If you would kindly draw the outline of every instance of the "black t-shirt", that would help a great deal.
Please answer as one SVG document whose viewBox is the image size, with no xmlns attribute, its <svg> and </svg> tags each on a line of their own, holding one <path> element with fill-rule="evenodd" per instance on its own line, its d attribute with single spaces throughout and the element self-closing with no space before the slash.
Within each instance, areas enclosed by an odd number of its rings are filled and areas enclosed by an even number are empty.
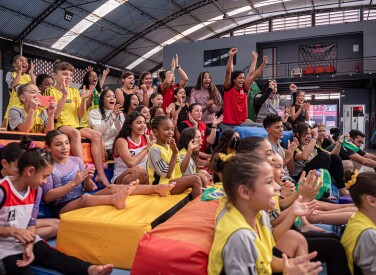
<svg viewBox="0 0 376 275">
<path fill-rule="evenodd" d="M 360 149 L 358 152 L 356 152 L 352 150 L 348 149 L 343 146 L 342 145 L 339 153 L 339 157 L 340 156 L 342 160 L 350 160 L 350 156 L 357 153 L 358 154 L 361 156 L 363 156 L 367 153 L 366 152 Z M 336 145 L 336 143 L 333 144 L 326 148 L 326 150 L 331 152 L 334 148 Z"/>
</svg>

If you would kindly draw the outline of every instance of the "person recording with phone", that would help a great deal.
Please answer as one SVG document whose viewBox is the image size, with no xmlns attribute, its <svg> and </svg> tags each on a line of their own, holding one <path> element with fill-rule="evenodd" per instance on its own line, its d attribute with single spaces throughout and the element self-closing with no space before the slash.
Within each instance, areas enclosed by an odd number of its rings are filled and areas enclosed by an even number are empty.
<svg viewBox="0 0 376 275">
<path fill-rule="evenodd" d="M 56 108 L 56 102 L 47 100 L 46 98 L 41 98 L 40 92 L 37 86 L 33 84 L 24 84 L 17 87 L 17 94 L 21 103 L 17 104 L 10 108 L 8 118 L 8 130 L 14 131 L 38 133 L 46 133 L 54 129 L 54 115 Z"/>
</svg>

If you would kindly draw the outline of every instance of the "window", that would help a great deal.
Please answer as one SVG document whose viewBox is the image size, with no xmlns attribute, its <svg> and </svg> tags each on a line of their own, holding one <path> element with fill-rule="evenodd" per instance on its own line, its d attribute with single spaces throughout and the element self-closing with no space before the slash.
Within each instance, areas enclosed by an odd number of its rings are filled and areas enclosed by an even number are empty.
<svg viewBox="0 0 376 275">
<path fill-rule="evenodd" d="M 376 20 L 376 9 L 369 9 L 371 10 L 365 9 L 364 12 L 364 20 Z"/>
<path fill-rule="evenodd" d="M 266 21 L 259 24 L 257 24 L 247 27 L 246 28 L 234 31 L 234 36 L 238 36 L 252 34 L 268 32 L 269 30 L 269 21 Z"/>
<path fill-rule="evenodd" d="M 273 31 L 284 30 L 294 29 L 301 28 L 311 27 L 312 25 L 311 15 L 305 15 L 301 16 L 297 16 L 282 18 L 278 18 L 273 20 L 273 26 L 272 24 Z"/>
<path fill-rule="evenodd" d="M 231 48 L 226 48 L 222 49 L 210 50 L 204 51 L 204 67 L 209 67 L 226 66 L 229 57 L 228 53 L 230 49 Z M 233 60 L 234 64 L 235 66 L 236 64 L 236 55 L 235 55 Z"/>
<path fill-rule="evenodd" d="M 339 11 L 323 13 L 318 13 L 315 18 L 316 20 L 316 26 L 322 25 L 333 24 L 344 23 L 351 22 L 355 22 L 360 20 L 360 11 L 358 10 L 347 10 L 345 11 Z"/>
</svg>

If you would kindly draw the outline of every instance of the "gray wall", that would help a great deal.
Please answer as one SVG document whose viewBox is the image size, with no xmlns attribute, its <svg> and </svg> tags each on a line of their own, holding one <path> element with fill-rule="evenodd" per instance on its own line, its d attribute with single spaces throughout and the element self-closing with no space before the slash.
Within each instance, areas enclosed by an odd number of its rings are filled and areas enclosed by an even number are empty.
<svg viewBox="0 0 376 275">
<path fill-rule="evenodd" d="M 297 46 L 302 43 L 321 42 L 329 41 L 338 42 L 339 49 L 338 58 L 355 58 L 362 54 L 365 57 L 376 56 L 376 20 L 369 21 L 330 25 L 284 31 L 279 31 L 254 35 L 238 36 L 200 41 L 193 43 L 188 43 L 174 44 L 164 47 L 163 54 L 163 64 L 164 68 L 169 68 L 173 56 L 177 53 L 179 56 L 179 63 L 187 74 L 190 79 L 188 86 L 193 86 L 199 73 L 206 69 L 211 72 L 215 84 L 223 84 L 225 72 L 225 66 L 208 68 L 203 68 L 203 51 L 223 48 L 237 47 L 238 49 L 236 69 L 242 70 L 250 64 L 251 60 L 251 51 L 256 49 L 258 44 L 273 43 L 282 47 L 278 50 L 284 54 L 276 53 L 280 62 L 293 62 L 298 60 L 297 55 Z M 352 53 L 352 45 L 359 41 L 360 47 L 360 52 L 356 53 Z M 177 74 L 177 80 L 181 80 Z"/>
</svg>

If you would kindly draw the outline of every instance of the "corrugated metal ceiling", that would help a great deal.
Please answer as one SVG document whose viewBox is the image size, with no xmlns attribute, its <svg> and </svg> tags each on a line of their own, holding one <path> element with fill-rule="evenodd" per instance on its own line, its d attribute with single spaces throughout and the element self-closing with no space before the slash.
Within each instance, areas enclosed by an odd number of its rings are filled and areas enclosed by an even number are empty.
<svg viewBox="0 0 376 275">
<path fill-rule="evenodd" d="M 28 43 L 42 46 L 48 48 L 52 48 L 55 42 L 75 26 L 82 21 L 89 27 L 64 47 L 60 51 L 101 63 L 105 61 L 109 65 L 123 69 L 142 56 L 174 37 L 178 43 L 193 41 L 205 36 L 209 38 L 222 32 L 226 26 L 237 27 L 250 22 L 262 19 L 267 19 L 276 14 L 286 14 L 305 10 L 309 13 L 313 10 L 325 9 L 329 8 L 336 9 L 349 6 L 370 8 L 374 3 L 369 1 L 337 0 L 312 0 L 308 1 L 294 0 L 276 1 L 270 5 L 270 1 L 260 0 L 213 0 L 209 1 L 189 0 L 109 0 L 113 2 L 105 0 L 74 0 L 64 1 L 42 0 L 1 0 L 0 5 L 0 36 L 15 40 L 27 29 L 33 26 L 33 22 L 42 16 L 50 6 L 55 9 L 31 30 L 23 40 Z M 162 51 L 157 51 L 132 69 L 137 73 L 155 68 L 162 63 Z M 116 8 L 97 21 L 87 17 L 105 3 L 109 3 Z M 191 30 L 198 24 L 214 18 L 218 19 L 204 27 Z M 71 12 L 73 17 L 71 22 L 64 20 L 65 11 Z M 180 38 L 179 34 L 187 30 L 190 32 Z M 249 8 L 242 11 L 243 7 Z"/>
</svg>

